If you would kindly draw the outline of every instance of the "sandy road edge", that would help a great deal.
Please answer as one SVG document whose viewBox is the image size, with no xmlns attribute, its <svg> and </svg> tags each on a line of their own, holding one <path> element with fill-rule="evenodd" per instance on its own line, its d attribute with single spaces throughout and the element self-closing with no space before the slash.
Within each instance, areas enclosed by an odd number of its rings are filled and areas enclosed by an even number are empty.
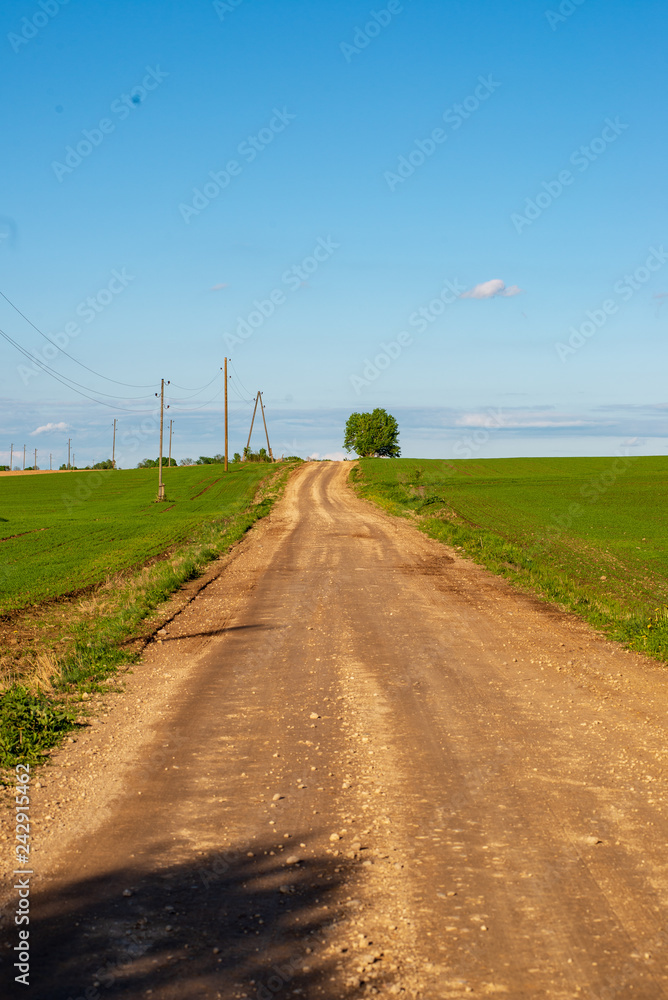
<svg viewBox="0 0 668 1000">
<path fill-rule="evenodd" d="M 145 622 L 151 626 L 144 635 L 136 640 L 141 658 L 118 673 L 123 687 L 89 702 L 91 713 L 84 728 L 75 732 L 51 752 L 44 764 L 31 769 L 30 793 L 31 823 L 30 843 L 38 879 L 51 870 L 70 845 L 84 833 L 90 837 L 111 815 L 113 802 L 120 795 L 126 794 L 126 779 L 135 765 L 141 766 L 141 752 L 153 739 L 152 727 L 196 667 L 208 644 L 204 639 L 198 651 L 187 660 L 179 671 L 155 684 L 155 667 L 150 654 L 152 649 L 159 649 L 157 636 L 161 629 L 175 620 L 232 567 L 250 552 L 249 569 L 255 578 L 261 570 L 253 556 L 280 511 L 293 480 L 304 474 L 308 464 L 288 471 L 269 513 L 258 520 L 199 576 L 181 587 Z M 9 784 L 0 791 L 0 929 L 5 929 L 5 920 L 13 914 L 15 892 L 12 887 L 15 834 L 15 794 L 14 769 L 5 769 L 2 776 Z M 273 483 L 261 483 L 253 502 Z M 78 798 L 68 794 L 74 785 Z"/>
<path fill-rule="evenodd" d="M 48 661 L 54 669 L 73 652 L 72 633 L 75 626 L 88 624 L 91 620 L 88 611 L 83 608 L 87 601 L 97 601 L 111 583 L 130 587 L 147 571 L 180 556 L 197 555 L 197 548 L 202 548 L 204 541 L 182 539 L 140 563 L 107 573 L 106 578 L 59 596 L 46 598 L 33 605 L 0 612 L 0 695 L 17 683 L 32 686 L 35 670 L 45 678 Z M 137 634 L 118 642 L 118 647 L 139 654 L 153 636 L 154 632 L 168 622 L 216 577 L 213 567 L 225 568 L 221 562 L 236 546 L 244 535 L 228 543 L 225 551 L 211 563 L 206 563 L 197 577 L 183 584 L 157 609 L 148 613 L 141 623 Z M 221 535 L 234 528 L 247 512 L 260 505 L 268 493 L 275 503 L 280 500 L 293 469 L 280 467 L 260 481 L 246 507 L 229 516 L 227 528 Z M 68 612 L 69 618 L 63 623 L 63 610 Z M 145 627 L 155 622 L 155 629 Z M 65 647 L 58 649 L 60 642 L 65 642 Z M 200 528 L 207 523 L 205 518 L 200 524 Z M 40 658 L 47 662 L 40 667 Z M 4 769 L 0 768 L 0 782 Z M 277 487 L 275 495 L 270 492 Z"/>
</svg>

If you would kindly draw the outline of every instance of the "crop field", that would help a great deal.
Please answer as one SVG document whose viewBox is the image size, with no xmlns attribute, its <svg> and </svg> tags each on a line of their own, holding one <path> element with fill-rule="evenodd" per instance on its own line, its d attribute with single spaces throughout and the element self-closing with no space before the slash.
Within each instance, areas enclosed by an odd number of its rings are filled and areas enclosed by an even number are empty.
<svg viewBox="0 0 668 1000">
<path fill-rule="evenodd" d="M 611 637 L 627 642 L 633 648 L 668 660 L 668 538 L 666 513 L 668 494 L 668 456 L 651 457 L 457 460 L 370 459 L 361 461 L 352 474 L 361 494 L 395 513 L 417 518 L 420 527 L 433 537 L 458 547 L 479 563 L 568 610 L 576 612 Z"/>
<path fill-rule="evenodd" d="M 218 465 L 166 468 L 163 473 L 168 502 L 157 503 L 157 469 L 55 473 L 51 475 L 0 476 L 0 615 L 82 590 L 105 580 L 110 575 L 145 563 L 181 542 L 206 521 L 221 525 L 248 506 L 262 480 L 275 473 L 276 466 L 251 463 L 231 466 L 227 475 Z"/>
<path fill-rule="evenodd" d="M 201 575 L 211 561 L 226 552 L 259 518 L 270 512 L 291 467 L 257 463 L 231 466 L 227 475 L 220 464 L 164 469 L 167 502 L 157 503 L 157 469 L 0 476 L 0 769 L 25 761 L 39 762 L 72 729 L 85 724 L 84 700 L 123 683 L 117 675 L 130 667 L 157 628 L 163 606 L 187 582 Z"/>
</svg>

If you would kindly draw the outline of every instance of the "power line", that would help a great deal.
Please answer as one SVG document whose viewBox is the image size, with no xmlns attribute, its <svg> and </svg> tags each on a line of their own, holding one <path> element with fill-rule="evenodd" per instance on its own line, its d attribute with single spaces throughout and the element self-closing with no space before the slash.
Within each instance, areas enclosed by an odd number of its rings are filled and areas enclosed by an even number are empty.
<svg viewBox="0 0 668 1000">
<path fill-rule="evenodd" d="M 111 395 L 84 385 L 56 370 L 27 350 L 1 328 L 0 335 L 30 362 L 65 387 L 85 398 L 100 405 L 125 412 L 139 414 L 151 412 L 150 409 L 133 409 L 106 402 L 95 397 L 100 395 L 115 400 L 122 399 L 128 401 L 150 399 L 151 395 L 132 397 Z M 80 366 L 96 376 L 118 385 L 135 388 L 152 388 L 152 386 L 129 383 L 110 378 L 85 365 L 56 344 L 46 335 L 0 290 L 0 296 L 42 337 L 50 344 L 57 347 L 60 352 Z M 174 387 L 193 394 L 182 399 L 171 397 L 176 404 L 194 398 L 210 386 L 221 376 L 218 372 L 209 382 L 198 388 L 191 388 L 172 383 Z M 210 405 L 219 399 L 223 392 L 224 387 L 215 396 L 197 406 L 191 407 L 174 406 L 181 412 L 196 411 Z M 231 377 L 231 385 L 242 403 L 252 405 L 248 392 L 235 369 L 235 373 L 242 389 L 248 394 L 245 398 Z"/>
<path fill-rule="evenodd" d="M 231 416 L 236 416 L 243 417 L 247 418 L 248 411 L 246 409 L 236 408 L 234 409 L 230 409 L 229 412 Z"/>
<path fill-rule="evenodd" d="M 35 364 L 48 375 L 70 390 L 92 401 L 109 408 L 131 413 L 146 413 L 152 411 L 148 409 L 132 409 L 117 405 L 112 405 L 89 394 L 95 391 L 54 370 L 50 366 L 36 358 L 32 355 L 9 335 L 4 330 L 0 329 L 0 335 L 30 362 Z M 213 397 L 196 407 L 183 407 L 175 406 L 180 412 L 195 411 L 203 408 L 219 399 L 222 394 L 222 389 Z M 112 399 L 150 399 L 150 396 L 130 397 L 119 397 L 101 392 L 97 393 Z M 212 384 L 219 377 L 218 373 L 214 378 L 197 392 L 192 395 L 195 396 L 205 388 Z M 177 403 L 185 400 L 174 399 Z"/>
<path fill-rule="evenodd" d="M 139 388 L 152 388 L 152 385 L 143 385 L 126 383 L 108 377 L 87 366 L 63 349 L 59 347 L 30 320 L 0 289 L 0 296 L 42 337 L 49 343 L 57 347 L 60 352 L 88 371 L 97 376 L 111 382 L 128 387 Z"/>
<path fill-rule="evenodd" d="M 238 400 L 247 406 L 252 405 L 252 400 L 246 398 L 241 395 L 237 387 L 231 381 L 231 386 Z"/>
<path fill-rule="evenodd" d="M 31 354 L 17 342 L 12 339 L 9 335 L 3 332 L 3 336 L 32 363 L 36 364 L 44 371 L 61 380 L 65 380 L 65 383 L 71 383 L 72 386 L 78 386 L 83 389 L 87 389 L 91 392 L 96 392 L 100 395 L 115 399 L 119 398 L 128 400 L 139 399 L 147 399 L 151 397 L 148 394 L 136 397 L 128 397 L 105 393 L 99 390 L 95 390 L 90 387 L 85 386 L 73 379 L 61 373 L 57 373 L 50 365 Z"/>
<path fill-rule="evenodd" d="M 203 386 L 198 388 L 194 388 L 184 387 L 172 382 L 171 385 L 184 391 L 192 391 L 195 395 L 199 392 L 202 391 L 213 383 L 216 379 L 220 377 L 220 373 L 217 373 L 212 380 Z"/>
<path fill-rule="evenodd" d="M 230 380 L 232 387 L 240 400 L 245 403 L 249 405 L 253 405 L 253 401 L 251 398 L 243 396 L 239 388 L 236 384 L 234 377 L 230 375 Z"/>
<path fill-rule="evenodd" d="M 199 410 L 212 403 L 219 399 L 223 393 L 224 389 L 221 389 L 216 395 L 207 401 L 203 403 L 198 406 L 190 407 L 183 407 L 173 406 L 174 409 L 180 412 L 189 412 Z"/>
<path fill-rule="evenodd" d="M 70 380 L 66 380 L 65 376 L 61 377 L 47 366 L 32 356 L 16 342 L 4 331 L 0 328 L 0 335 L 30 361 L 38 365 L 42 370 L 67 388 L 88 399 L 101 405 L 105 405 L 113 409 L 118 409 L 133 413 L 140 413 L 151 412 L 147 410 L 131 409 L 125 407 L 115 406 L 88 394 L 79 388 L 74 387 L 80 384 Z M 136 397 L 139 398 L 150 398 L 148 397 Z"/>
<path fill-rule="evenodd" d="M 237 379 L 242 388 L 246 394 L 246 396 L 250 399 L 252 394 L 250 392 L 245 386 L 242 381 L 233 363 L 230 358 L 230 363 L 233 369 Z"/>
<path fill-rule="evenodd" d="M 183 402 L 197 397 L 216 380 L 220 376 L 216 376 L 209 383 L 190 395 L 185 397 L 179 397 L 169 396 L 170 400 L 177 402 Z"/>
</svg>

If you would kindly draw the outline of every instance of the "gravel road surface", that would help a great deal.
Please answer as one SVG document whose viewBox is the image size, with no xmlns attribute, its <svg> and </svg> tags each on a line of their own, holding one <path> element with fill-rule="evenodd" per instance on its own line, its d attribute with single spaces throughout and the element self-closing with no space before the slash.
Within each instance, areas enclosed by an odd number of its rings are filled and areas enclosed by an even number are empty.
<svg viewBox="0 0 668 1000">
<path fill-rule="evenodd" d="M 370 996 L 434 999 L 503 996 L 516 1000 L 654 1000 L 668 996 L 668 842 L 666 669 L 603 640 L 581 623 L 519 593 L 464 558 L 357 498 L 347 483 L 350 464 L 309 464 L 296 470 L 280 503 L 211 574 L 211 582 L 157 634 L 120 695 L 108 696 L 96 720 L 34 777 L 32 799 L 31 987 L 11 983 L 11 994 L 39 1000 L 118 998 L 173 1000 L 291 997 L 342 1000 Z M 10 971 L 17 929 L 4 923 L 3 968 Z"/>
</svg>

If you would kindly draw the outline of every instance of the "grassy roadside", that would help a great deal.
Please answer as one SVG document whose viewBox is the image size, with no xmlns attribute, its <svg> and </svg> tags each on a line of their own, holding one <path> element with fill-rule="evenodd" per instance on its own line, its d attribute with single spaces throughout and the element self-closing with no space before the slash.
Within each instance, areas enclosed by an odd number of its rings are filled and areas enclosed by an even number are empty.
<svg viewBox="0 0 668 1000">
<path fill-rule="evenodd" d="M 578 615 L 609 638 L 668 662 L 668 554 L 664 518 L 668 458 L 624 458 L 618 459 L 540 459 L 451 461 L 429 460 L 363 460 L 354 468 L 350 478 L 358 493 L 394 515 L 409 517 L 424 533 L 465 553 L 468 557 L 530 593 Z"/>
<path fill-rule="evenodd" d="M 112 574 L 139 568 L 186 539 L 208 518 L 232 516 L 250 504 L 261 482 L 272 474 L 272 466 L 261 463 L 232 463 L 226 475 L 219 464 L 165 469 L 166 502 L 156 503 L 157 477 L 155 469 L 141 469 L 59 473 L 0 479 L 0 617 L 94 588 Z"/>
<path fill-rule="evenodd" d="M 156 626 L 148 620 L 182 585 L 200 576 L 210 562 L 225 553 L 261 518 L 267 515 L 282 493 L 292 466 L 283 466 L 262 480 L 251 502 L 232 515 L 208 517 L 164 558 L 156 559 L 140 569 L 121 572 L 107 578 L 105 582 L 69 602 L 64 616 L 61 603 L 47 610 L 39 621 L 42 640 L 33 641 L 32 654 L 21 670 L 3 678 L 3 692 L 0 696 L 0 767 L 9 767 L 21 762 L 36 763 L 71 730 L 85 723 L 86 704 L 94 693 L 118 689 L 123 684 L 118 673 L 138 658 L 142 639 L 151 634 Z M 48 627 L 54 616 L 65 620 L 58 631 Z"/>
</svg>

